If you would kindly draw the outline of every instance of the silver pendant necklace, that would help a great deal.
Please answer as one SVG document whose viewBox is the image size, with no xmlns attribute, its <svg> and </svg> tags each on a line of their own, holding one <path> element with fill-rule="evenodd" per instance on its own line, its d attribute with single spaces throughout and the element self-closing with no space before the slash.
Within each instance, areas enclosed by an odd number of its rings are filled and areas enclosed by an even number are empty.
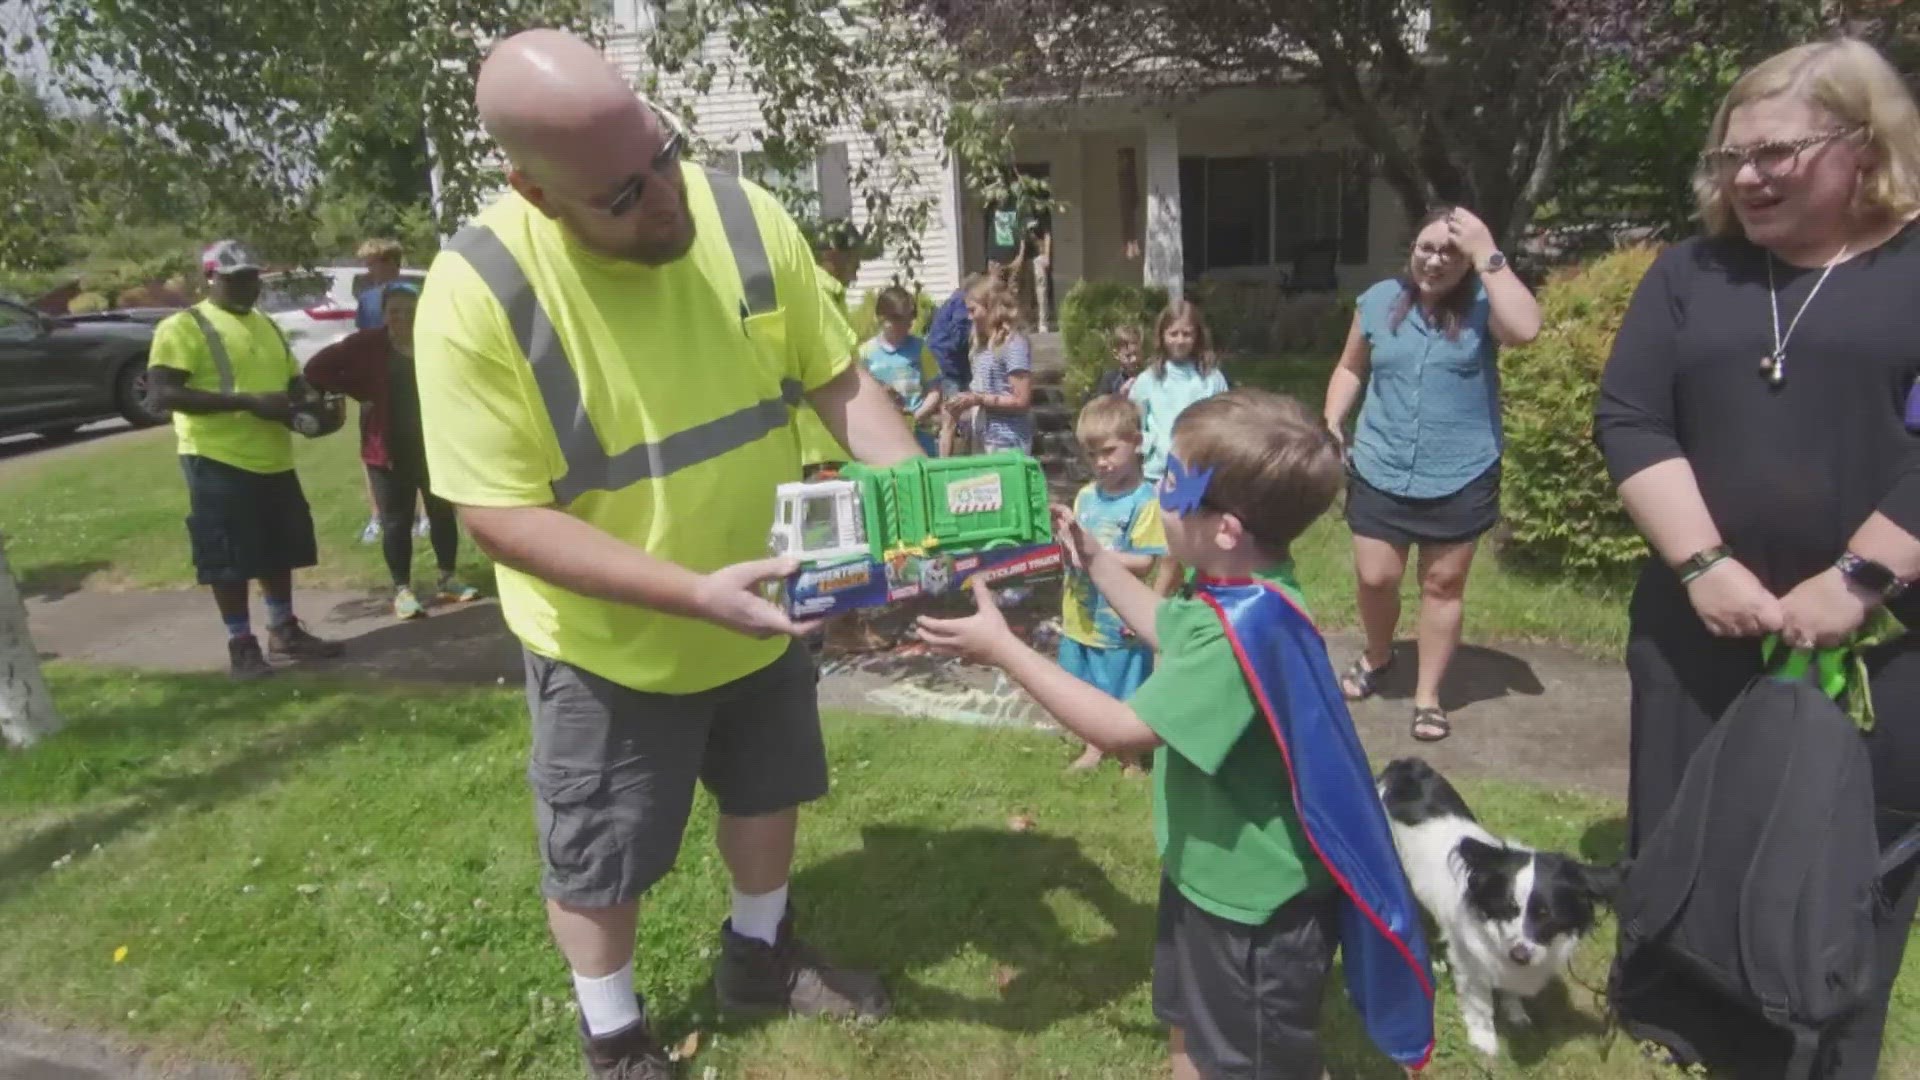
<svg viewBox="0 0 1920 1080">
<path fill-rule="evenodd" d="M 1775 283 L 1774 257 L 1769 249 L 1767 253 L 1767 266 L 1769 285 L 1769 296 L 1772 316 L 1773 350 L 1761 360 L 1759 369 L 1762 379 L 1775 389 L 1784 385 L 1786 374 L 1786 344 L 1813 299 L 1834 269 L 1850 253 L 1850 241 L 1830 260 L 1789 324 L 1784 336 L 1781 330 L 1777 287 Z"/>
</svg>

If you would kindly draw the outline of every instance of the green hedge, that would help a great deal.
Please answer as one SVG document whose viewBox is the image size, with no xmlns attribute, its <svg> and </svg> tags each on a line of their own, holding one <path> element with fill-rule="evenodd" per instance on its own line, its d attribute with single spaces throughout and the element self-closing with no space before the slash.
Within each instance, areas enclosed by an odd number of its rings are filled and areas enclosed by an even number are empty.
<svg viewBox="0 0 1920 1080">
<path fill-rule="evenodd" d="M 1169 301 L 1165 288 L 1084 280 L 1076 284 L 1060 303 L 1059 315 L 1066 366 L 1063 383 L 1070 407 L 1077 410 L 1112 359 L 1108 336 L 1115 327 L 1129 322 L 1140 329 L 1143 342 L 1150 335 L 1152 324 Z"/>
<path fill-rule="evenodd" d="M 1252 281 L 1205 281 L 1194 286 L 1188 293 L 1202 307 L 1217 350 L 1229 356 L 1256 357 L 1302 354 L 1326 355 L 1336 359 L 1345 341 L 1354 309 L 1355 295 L 1330 291 L 1287 294 L 1272 283 Z"/>
<path fill-rule="evenodd" d="M 879 332 L 878 318 L 875 310 L 878 296 L 882 289 L 867 289 L 858 305 L 852 307 L 848 313 L 849 322 L 861 342 L 869 340 Z M 937 306 L 931 296 L 923 291 L 916 291 L 915 296 L 918 312 L 914 326 L 914 334 L 924 335 Z"/>
<path fill-rule="evenodd" d="M 80 292 L 68 300 L 67 313 L 76 315 L 91 314 L 106 311 L 112 306 L 107 296 L 98 292 Z"/>
<path fill-rule="evenodd" d="M 1505 553 L 1542 566 L 1601 575 L 1622 571 L 1641 560 L 1647 551 L 1643 540 L 1625 512 L 1592 437 L 1592 419 L 1601 373 L 1633 292 L 1658 252 L 1653 246 L 1620 249 L 1548 282 L 1539 294 L 1543 329 L 1534 343 L 1503 351 L 1500 359 L 1506 440 L 1502 507 L 1508 530 Z"/>
</svg>

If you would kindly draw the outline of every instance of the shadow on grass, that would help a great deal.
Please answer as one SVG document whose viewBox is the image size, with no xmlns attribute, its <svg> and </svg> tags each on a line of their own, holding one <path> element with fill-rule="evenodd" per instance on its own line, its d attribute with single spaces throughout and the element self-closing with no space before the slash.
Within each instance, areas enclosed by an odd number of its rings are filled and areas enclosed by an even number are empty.
<svg viewBox="0 0 1920 1080">
<path fill-rule="evenodd" d="M 303 663 L 303 669 L 320 676 L 463 684 L 476 686 L 519 685 L 524 673 L 522 649 L 505 624 L 499 607 L 491 602 L 453 606 L 432 602 L 430 618 L 389 622 L 345 640 L 346 653 L 338 659 Z M 391 598 L 381 592 L 337 606 L 328 619 L 378 617 L 387 612 Z"/>
<path fill-rule="evenodd" d="M 482 709 L 431 710 L 397 725 L 406 695 L 391 695 L 396 710 L 369 709 L 365 690 L 285 676 L 266 686 L 243 686 L 201 677 L 144 676 L 120 683 L 102 675 L 57 679 L 56 696 L 71 717 L 69 726 L 25 752 L 0 760 L 0 782 L 15 813 L 60 815 L 45 825 L 25 827 L 0 852 L 0 903 L 30 889 L 66 855 L 89 852 L 172 812 L 201 812 L 245 797 L 309 765 L 317 755 L 369 733 L 395 741 L 424 738 L 439 746 L 461 745 L 491 736 L 498 728 Z M 298 708 L 292 722 L 274 722 L 273 713 Z M 110 700 L 101 695 L 114 688 L 124 691 Z M 237 734 L 238 728 L 257 729 L 257 735 Z M 63 804 L 84 803 L 63 813 Z"/>
<path fill-rule="evenodd" d="M 1491 548 L 1503 572 L 1523 582 L 1557 590 L 1569 588 L 1589 597 L 1625 604 L 1633 591 L 1640 572 L 1640 564 L 1601 570 L 1572 571 L 1558 562 L 1530 556 L 1514 546 L 1504 527 L 1496 531 Z"/>
<path fill-rule="evenodd" d="M 1546 689 L 1527 661 L 1513 654 L 1491 647 L 1463 644 L 1456 651 L 1441 688 L 1441 707 L 1451 712 L 1477 704 L 1516 695 L 1538 697 L 1544 695 Z M 1375 684 L 1379 698 L 1391 701 L 1411 700 L 1414 694 L 1418 660 L 1416 643 L 1410 638 L 1393 643 L 1390 667 L 1379 676 Z"/>
<path fill-rule="evenodd" d="M 87 579 L 94 574 L 112 568 L 109 561 L 93 559 L 51 564 L 37 567 L 20 578 L 16 584 L 24 599 L 58 600 L 83 588 Z"/>
<path fill-rule="evenodd" d="M 866 828 L 860 849 L 808 867 L 795 876 L 794 894 L 820 915 L 803 921 L 804 935 L 838 961 L 884 971 L 900 1018 L 973 1021 L 1013 1032 L 1039 1032 L 1066 1018 L 1093 1012 L 1138 989 L 1149 979 L 1155 923 L 1154 907 L 1127 896 L 1071 838 L 984 828 L 938 829 L 888 825 Z M 968 996 L 917 981 L 913 974 L 973 954 L 992 960 L 997 991 L 984 985 L 980 996 Z M 1090 940 L 1077 940 L 1048 901 L 1058 896 L 1097 912 L 1107 929 Z"/>
</svg>

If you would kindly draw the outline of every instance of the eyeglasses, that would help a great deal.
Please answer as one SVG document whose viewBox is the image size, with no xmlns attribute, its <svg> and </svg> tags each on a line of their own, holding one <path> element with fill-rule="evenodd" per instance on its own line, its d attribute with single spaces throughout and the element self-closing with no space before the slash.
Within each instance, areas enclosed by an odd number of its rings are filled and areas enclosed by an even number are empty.
<svg viewBox="0 0 1920 1080">
<path fill-rule="evenodd" d="M 1792 172 L 1801 153 L 1811 148 L 1858 133 L 1863 129 L 1856 126 L 1822 132 L 1795 140 L 1765 141 L 1741 147 L 1725 146 L 1706 151 L 1700 157 L 1701 171 L 1722 179 L 1731 179 L 1746 163 L 1751 163 L 1762 177 L 1775 180 Z"/>
<path fill-rule="evenodd" d="M 648 179 L 654 175 L 664 173 L 676 167 L 684 149 L 685 140 L 683 134 L 656 111 L 656 119 L 661 129 L 668 132 L 668 136 L 647 169 L 635 174 L 603 205 L 596 205 L 594 209 L 613 217 L 623 216 L 637 204 L 644 192 Z"/>
</svg>

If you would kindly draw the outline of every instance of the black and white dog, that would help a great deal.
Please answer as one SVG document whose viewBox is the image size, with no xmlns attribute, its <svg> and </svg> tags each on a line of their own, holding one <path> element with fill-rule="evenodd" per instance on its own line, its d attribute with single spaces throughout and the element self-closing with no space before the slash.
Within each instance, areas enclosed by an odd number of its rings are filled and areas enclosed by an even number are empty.
<svg viewBox="0 0 1920 1080">
<path fill-rule="evenodd" d="M 1494 1022 L 1496 1000 L 1505 1023 L 1520 1028 L 1530 1023 L 1522 1001 L 1538 994 L 1564 970 L 1581 938 L 1594 928 L 1596 902 L 1609 902 L 1620 881 L 1620 868 L 1588 865 L 1566 855 L 1539 851 L 1495 837 L 1478 822 L 1453 786 L 1421 758 L 1393 760 L 1380 774 L 1378 788 L 1404 869 L 1417 898 L 1436 923 L 1452 964 L 1455 986 L 1470 1043 L 1484 1054 L 1497 1055 L 1499 1044 Z"/>
</svg>

